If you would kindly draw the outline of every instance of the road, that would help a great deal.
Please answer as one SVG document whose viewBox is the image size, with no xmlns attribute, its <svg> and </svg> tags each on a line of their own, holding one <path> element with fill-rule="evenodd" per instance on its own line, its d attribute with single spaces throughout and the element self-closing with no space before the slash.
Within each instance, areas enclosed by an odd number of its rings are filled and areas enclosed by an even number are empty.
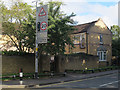
<svg viewBox="0 0 120 90">
<path fill-rule="evenodd" d="M 86 88 L 118 88 L 118 83 L 120 83 L 120 80 L 118 80 L 118 74 L 112 74 L 110 75 L 102 76 L 98 77 L 88 78 L 89 79 L 78 80 L 66 82 L 64 82 L 53 84 L 48 85 L 38 86 L 35 88 L 46 89 L 57 89 L 60 88 L 58 89 L 65 88 L 69 89 L 73 88 L 71 89 L 75 88 L 73 89 Z"/>
</svg>

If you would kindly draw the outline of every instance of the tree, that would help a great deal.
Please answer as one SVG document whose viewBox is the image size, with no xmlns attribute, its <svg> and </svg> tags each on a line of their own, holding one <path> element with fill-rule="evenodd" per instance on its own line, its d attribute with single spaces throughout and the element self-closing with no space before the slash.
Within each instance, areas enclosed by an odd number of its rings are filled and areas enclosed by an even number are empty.
<svg viewBox="0 0 120 90">
<path fill-rule="evenodd" d="M 120 39 L 120 27 L 117 25 L 113 25 L 112 27 L 111 25 L 111 29 L 113 34 L 113 40 L 116 39 Z"/>
<path fill-rule="evenodd" d="M 0 14 L 2 21 L 5 21 L 3 22 L 8 21 L 9 17 L 8 19 L 9 15 L 8 17 L 9 13 L 9 11 L 5 5 L 4 6 L 4 2 L 0 1 L 0 13 L 2 14 Z"/>
<path fill-rule="evenodd" d="M 33 49 L 34 45 L 35 29 L 34 25 L 35 27 L 35 20 L 33 16 L 34 15 L 34 11 L 32 10 L 30 5 L 27 5 L 27 3 L 17 2 L 19 3 L 15 3 L 9 10 L 6 8 L 5 7 L 5 11 L 1 12 L 4 14 L 5 13 L 5 15 L 2 16 L 8 16 L 8 19 L 3 21 L 2 25 L 3 27 L 3 34 L 8 36 L 12 42 L 12 44 L 16 47 L 19 52 L 23 52 L 27 50 L 29 53 L 30 49 Z M 4 12 L 6 12 L 9 11 L 9 13 L 6 13 Z"/>
<path fill-rule="evenodd" d="M 11 40 L 12 41 L 14 46 L 16 47 L 18 51 L 22 52 L 27 51 L 34 50 L 35 44 L 35 26 L 36 28 L 35 21 L 35 10 L 32 10 L 30 5 L 25 4 L 27 3 L 17 2 L 19 3 L 15 3 L 9 10 L 7 9 L 5 10 L 11 12 L 5 14 L 9 16 L 9 19 L 2 23 L 3 27 L 4 34 L 8 36 Z M 42 54 L 45 54 L 43 53 L 54 55 L 59 54 L 63 54 L 65 51 L 65 46 L 68 44 L 72 46 L 73 46 L 72 40 L 70 39 L 70 35 L 74 30 L 74 29 L 70 24 L 74 23 L 74 21 L 70 18 L 76 15 L 73 14 L 73 13 L 70 15 L 69 16 L 65 14 L 61 11 L 60 10 L 61 5 L 63 5 L 63 3 L 61 2 L 53 2 L 51 1 L 47 3 L 49 8 L 48 13 L 49 13 L 48 18 L 48 43 L 46 44 L 39 44 L 40 50 L 39 52 Z M 45 4 L 43 3 L 39 3 L 43 5 Z"/>
<path fill-rule="evenodd" d="M 69 23 L 72 24 L 74 21 L 70 18 L 74 16 L 75 16 L 72 12 L 72 14 L 68 16 L 61 11 L 60 10 L 61 5 L 63 5 L 63 3 L 61 2 L 48 2 L 48 8 L 49 6 L 48 12 L 49 16 L 48 14 L 48 43 L 46 44 L 40 44 L 40 49 L 41 53 L 44 52 L 48 54 L 55 55 L 60 54 L 64 54 L 66 45 L 68 44 L 72 46 L 73 46 L 72 39 L 71 41 L 70 35 L 75 29 L 71 26 L 70 27 Z"/>
<path fill-rule="evenodd" d="M 117 57 L 118 61 L 120 58 L 120 27 L 117 25 L 113 25 L 112 27 L 111 25 L 111 30 L 113 34 L 112 45 L 112 55 Z M 119 62 L 120 64 L 120 61 Z"/>
<path fill-rule="evenodd" d="M 28 47 L 26 49 L 28 49 L 28 53 L 29 52 L 31 48 L 34 52 L 35 44 L 35 37 L 36 23 L 35 18 L 33 16 L 29 15 L 28 19 L 23 22 L 22 21 L 23 29 L 25 32 L 24 46 L 24 47 Z M 27 50 L 25 50 L 25 51 L 26 51 Z"/>
</svg>

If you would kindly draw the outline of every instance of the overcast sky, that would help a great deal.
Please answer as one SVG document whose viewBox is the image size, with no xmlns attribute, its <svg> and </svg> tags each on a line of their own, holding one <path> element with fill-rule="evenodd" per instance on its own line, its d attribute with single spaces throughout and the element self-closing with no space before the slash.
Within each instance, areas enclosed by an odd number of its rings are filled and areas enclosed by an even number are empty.
<svg viewBox="0 0 120 90">
<path fill-rule="evenodd" d="M 78 24 L 88 23 L 89 22 L 97 20 L 98 18 L 102 18 L 106 25 L 110 28 L 110 26 L 114 25 L 118 25 L 118 1 L 120 0 L 58 0 L 56 1 L 60 1 L 64 2 L 65 5 L 62 6 L 61 10 L 65 12 L 63 13 L 67 13 L 69 16 L 73 11 L 76 15 L 73 19 L 78 22 Z M 31 5 L 35 5 L 36 4 L 31 2 L 36 0 L 22 0 L 23 1 L 26 2 Z M 8 3 L 9 0 L 4 0 L 6 3 L 6 5 L 10 4 L 10 2 Z M 43 0 L 41 1 L 46 1 L 46 2 L 50 0 Z M 55 1 L 57 0 L 53 0 L 51 1 Z M 17 0 L 12 0 L 15 1 Z M 20 1 L 21 1 L 21 0 L 18 0 Z"/>
</svg>

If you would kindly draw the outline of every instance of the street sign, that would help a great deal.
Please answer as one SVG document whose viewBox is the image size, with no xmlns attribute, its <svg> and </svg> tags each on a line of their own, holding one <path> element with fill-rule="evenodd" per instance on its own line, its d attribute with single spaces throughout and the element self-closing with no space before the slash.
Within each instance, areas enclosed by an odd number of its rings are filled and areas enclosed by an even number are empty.
<svg viewBox="0 0 120 90">
<path fill-rule="evenodd" d="M 47 20 L 48 22 L 48 6 L 47 5 L 43 5 L 45 6 L 37 7 L 37 21 L 42 21 Z"/>
<path fill-rule="evenodd" d="M 37 35 L 39 39 L 37 39 L 37 42 L 40 43 L 47 43 L 47 33 L 45 32 L 38 32 Z"/>
<path fill-rule="evenodd" d="M 47 34 L 48 20 L 48 6 L 47 5 L 43 5 L 45 6 L 37 7 L 37 14 L 36 18 L 37 28 L 37 35 L 36 33 L 37 38 L 36 42 L 39 43 L 47 43 Z"/>
<path fill-rule="evenodd" d="M 46 16 L 46 13 L 43 7 L 40 11 L 39 15 L 37 16 Z"/>
<path fill-rule="evenodd" d="M 46 22 L 42 22 L 40 25 L 40 29 L 43 31 L 45 31 L 47 28 L 47 23 Z"/>
</svg>

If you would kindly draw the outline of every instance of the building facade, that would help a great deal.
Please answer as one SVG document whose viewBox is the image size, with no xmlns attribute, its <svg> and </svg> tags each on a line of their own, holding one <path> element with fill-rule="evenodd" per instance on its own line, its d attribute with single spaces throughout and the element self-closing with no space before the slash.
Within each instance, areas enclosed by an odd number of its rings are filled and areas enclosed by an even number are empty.
<svg viewBox="0 0 120 90">
<path fill-rule="evenodd" d="M 69 45 L 66 46 L 66 50 L 65 54 L 78 53 L 84 53 L 88 54 L 95 55 L 99 56 L 99 64 L 100 62 L 102 66 L 104 62 L 105 66 L 106 64 L 110 65 L 111 64 L 112 52 L 112 33 L 100 17 L 98 20 L 88 23 L 75 26 L 78 30 L 74 31 L 75 32 L 71 35 L 71 39 L 72 39 L 74 44 L 74 48 L 70 48 L 72 47 Z"/>
</svg>

